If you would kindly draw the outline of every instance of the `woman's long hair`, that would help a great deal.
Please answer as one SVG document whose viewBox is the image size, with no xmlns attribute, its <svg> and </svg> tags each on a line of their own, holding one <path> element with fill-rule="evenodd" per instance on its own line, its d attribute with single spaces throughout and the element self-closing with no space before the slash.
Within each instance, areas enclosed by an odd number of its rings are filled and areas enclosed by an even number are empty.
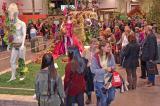
<svg viewBox="0 0 160 106">
<path fill-rule="evenodd" d="M 71 67 L 72 65 L 71 69 L 73 72 L 76 71 L 79 73 L 83 73 L 85 65 L 84 61 L 81 56 L 79 51 L 78 47 L 74 46 L 70 46 L 68 49 L 68 56 L 71 62 Z"/>
<path fill-rule="evenodd" d="M 106 40 L 102 40 L 99 44 L 99 55 L 102 56 L 103 56 L 103 52 L 102 47 L 105 47 L 107 43 L 108 44 L 109 44 L 111 48 L 111 44 Z M 106 57 L 109 59 L 111 59 L 112 52 L 108 52 L 110 53 L 106 53 Z"/>
<path fill-rule="evenodd" d="M 43 69 L 48 67 L 52 65 L 53 63 L 53 57 L 51 53 L 47 53 L 43 55 L 42 60 L 41 69 Z"/>
<path fill-rule="evenodd" d="M 50 97 L 51 94 L 50 92 L 51 88 L 50 90 L 51 85 L 50 82 L 51 84 L 51 79 L 56 79 L 57 75 L 57 72 L 54 65 L 54 61 L 53 57 L 51 53 L 47 53 L 43 55 L 41 69 L 43 69 L 48 67 L 49 72 L 48 73 L 48 94 Z M 54 89 L 54 93 L 56 91 L 57 87 L 57 82 L 55 82 Z"/>
</svg>

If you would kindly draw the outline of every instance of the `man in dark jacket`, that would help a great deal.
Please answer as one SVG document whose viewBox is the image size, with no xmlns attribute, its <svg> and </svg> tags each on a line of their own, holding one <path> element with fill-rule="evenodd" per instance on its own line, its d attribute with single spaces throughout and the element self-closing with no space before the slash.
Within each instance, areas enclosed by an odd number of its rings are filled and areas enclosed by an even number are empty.
<svg viewBox="0 0 160 106">
<path fill-rule="evenodd" d="M 152 26 L 147 26 L 145 29 L 146 37 L 143 45 L 142 46 L 142 57 L 141 55 L 142 60 L 146 63 L 145 66 L 146 71 L 147 69 L 148 79 L 148 84 L 151 85 L 155 85 L 155 75 L 158 74 L 158 70 L 154 70 L 154 72 L 149 71 L 147 68 L 147 63 L 150 62 L 155 62 L 158 58 L 158 52 L 157 39 L 155 35 L 152 30 Z"/>
</svg>

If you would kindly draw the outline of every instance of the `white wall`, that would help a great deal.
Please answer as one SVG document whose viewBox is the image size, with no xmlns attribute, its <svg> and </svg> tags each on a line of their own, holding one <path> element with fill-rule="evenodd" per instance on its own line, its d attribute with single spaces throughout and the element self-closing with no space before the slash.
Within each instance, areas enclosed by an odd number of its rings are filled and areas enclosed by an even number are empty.
<svg viewBox="0 0 160 106">
<path fill-rule="evenodd" d="M 116 0 L 102 0 L 99 7 L 102 8 L 116 8 L 117 7 L 116 4 Z"/>
<path fill-rule="evenodd" d="M 21 0 L 21 1 L 23 4 L 24 5 L 20 8 L 22 8 L 22 12 L 26 13 L 27 12 L 32 12 L 33 11 L 32 8 L 32 0 Z M 39 1 L 40 1 L 41 0 L 39 0 Z"/>
<path fill-rule="evenodd" d="M 23 4 L 22 8 L 21 6 L 22 12 L 27 13 L 31 13 L 33 11 L 32 8 L 32 0 L 20 0 Z M 47 5 L 45 4 L 41 4 L 45 1 L 43 0 L 35 0 L 35 12 L 42 12 L 43 6 L 43 5 Z M 7 1 L 7 5 L 8 5 L 13 2 L 16 2 L 18 0 L 5 0 Z M 0 16 L 2 13 L 2 9 L 1 9 L 3 1 L 4 0 L 0 0 Z"/>
<path fill-rule="evenodd" d="M 44 0 L 35 0 L 35 12 L 42 12 L 43 6 L 43 5 L 47 5 L 45 4 L 42 5 L 43 1 Z"/>
</svg>

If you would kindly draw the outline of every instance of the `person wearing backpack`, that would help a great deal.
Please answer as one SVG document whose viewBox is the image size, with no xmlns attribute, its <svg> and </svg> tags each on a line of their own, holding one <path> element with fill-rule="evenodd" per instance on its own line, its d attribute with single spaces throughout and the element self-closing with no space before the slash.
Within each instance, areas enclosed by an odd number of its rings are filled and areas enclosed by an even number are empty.
<svg viewBox="0 0 160 106">
<path fill-rule="evenodd" d="M 137 82 L 137 78 L 136 69 L 139 65 L 139 60 L 138 62 L 139 56 L 139 54 L 140 48 L 137 42 L 136 43 L 136 38 L 134 34 L 135 33 L 131 33 L 128 37 L 129 44 L 127 45 L 124 51 L 124 55 L 125 59 L 124 62 L 124 66 L 126 70 L 127 75 L 127 79 L 129 84 L 128 88 L 129 90 L 136 89 Z"/>
<path fill-rule="evenodd" d="M 64 84 L 64 88 L 66 95 L 66 106 L 71 106 L 76 103 L 79 105 L 77 106 L 84 106 L 84 94 L 86 86 L 85 85 L 84 73 L 84 69 L 86 66 L 84 61 L 80 54 L 78 47 L 74 46 L 72 46 L 68 48 L 68 56 L 69 60 L 65 68 L 65 73 Z"/>
<path fill-rule="evenodd" d="M 99 45 L 99 52 L 94 55 L 92 59 L 91 68 L 91 72 L 95 74 L 94 79 L 94 86 L 96 94 L 97 100 L 97 106 L 109 106 L 114 99 L 115 95 L 115 88 L 111 86 L 108 90 L 104 89 L 103 89 L 105 85 L 104 86 L 105 80 L 104 81 L 105 76 L 108 76 L 110 78 L 112 75 L 111 71 L 115 68 L 115 60 L 113 55 L 111 51 L 111 47 L 110 43 L 104 40 L 102 40 Z"/>
<path fill-rule="evenodd" d="M 42 59 L 41 71 L 37 74 L 35 84 L 35 88 L 36 98 L 38 102 L 38 106 L 61 106 L 61 104 L 64 104 L 64 99 L 65 95 L 62 83 L 62 79 L 61 78 L 58 74 L 55 68 L 53 59 L 52 54 L 48 53 L 46 55 L 45 53 Z"/>
</svg>

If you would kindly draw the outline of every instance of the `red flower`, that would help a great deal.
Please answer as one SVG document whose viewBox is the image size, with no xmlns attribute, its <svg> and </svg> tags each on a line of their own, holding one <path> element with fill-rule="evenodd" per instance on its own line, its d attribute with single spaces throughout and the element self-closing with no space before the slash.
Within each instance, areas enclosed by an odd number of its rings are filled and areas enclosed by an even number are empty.
<svg viewBox="0 0 160 106">
<path fill-rule="evenodd" d="M 2 5 L 2 9 L 5 15 L 7 9 L 5 0 Z"/>
</svg>

